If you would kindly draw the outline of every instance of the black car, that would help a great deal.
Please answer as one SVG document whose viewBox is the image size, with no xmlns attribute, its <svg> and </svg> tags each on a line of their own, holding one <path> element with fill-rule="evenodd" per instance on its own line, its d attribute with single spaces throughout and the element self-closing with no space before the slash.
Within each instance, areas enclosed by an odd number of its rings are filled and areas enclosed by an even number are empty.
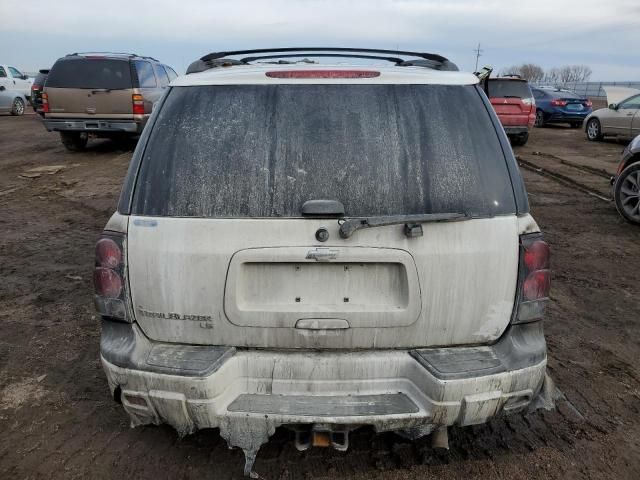
<svg viewBox="0 0 640 480">
<path fill-rule="evenodd" d="M 49 69 L 41 69 L 37 75 L 31 88 L 31 95 L 30 100 L 33 108 L 35 112 L 41 115 L 44 115 L 42 111 L 42 94 L 45 83 L 49 73 Z"/>
<path fill-rule="evenodd" d="M 614 201 L 618 211 L 624 219 L 631 223 L 640 225 L 640 136 L 637 136 L 627 147 L 624 151 L 615 176 L 612 179 Z"/>
</svg>

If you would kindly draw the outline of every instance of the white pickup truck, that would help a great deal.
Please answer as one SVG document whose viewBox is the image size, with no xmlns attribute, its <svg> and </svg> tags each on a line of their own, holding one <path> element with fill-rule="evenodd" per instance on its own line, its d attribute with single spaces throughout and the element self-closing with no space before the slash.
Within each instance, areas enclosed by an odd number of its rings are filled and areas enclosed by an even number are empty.
<svg viewBox="0 0 640 480">
<path fill-rule="evenodd" d="M 24 74 L 14 67 L 4 64 L 0 64 L 0 86 L 4 86 L 8 90 L 17 90 L 25 96 L 25 97 L 30 98 L 31 94 L 31 88 L 33 81 L 28 75 Z"/>
</svg>

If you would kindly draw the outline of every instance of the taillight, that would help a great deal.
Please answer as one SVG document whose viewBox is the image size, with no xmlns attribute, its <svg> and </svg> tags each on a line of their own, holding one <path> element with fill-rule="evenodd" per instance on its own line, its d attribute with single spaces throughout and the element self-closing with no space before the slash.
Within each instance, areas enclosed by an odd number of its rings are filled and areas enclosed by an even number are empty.
<svg viewBox="0 0 640 480">
<path fill-rule="evenodd" d="M 96 244 L 95 255 L 95 266 L 93 275 L 95 291 L 95 306 L 100 315 L 114 319 L 129 321 L 126 306 L 128 297 L 127 292 L 125 275 L 126 271 L 123 236 L 115 233 L 103 234 Z"/>
<path fill-rule="evenodd" d="M 133 94 L 132 97 L 133 110 L 133 114 L 143 114 L 145 113 L 143 96 L 140 94 Z"/>
<path fill-rule="evenodd" d="M 535 102 L 533 98 L 522 98 L 522 102 L 526 105 L 532 106 L 530 105 L 535 105 Z"/>
<path fill-rule="evenodd" d="M 550 250 L 548 244 L 542 240 L 542 236 L 538 233 L 520 236 L 521 244 L 521 270 L 519 278 L 521 287 L 518 289 L 517 314 L 514 319 L 514 323 L 525 323 L 541 319 L 549 299 L 550 281 Z"/>
<path fill-rule="evenodd" d="M 374 78 L 380 76 L 380 71 L 364 70 L 288 70 L 286 71 L 270 71 L 266 72 L 266 76 L 271 78 L 290 79 L 309 79 L 328 78 L 332 79 L 353 78 Z"/>
<path fill-rule="evenodd" d="M 584 102 L 584 106 L 588 107 L 592 107 L 593 104 L 591 100 L 587 100 Z"/>
<path fill-rule="evenodd" d="M 565 100 L 555 99 L 551 101 L 551 105 L 554 106 L 566 106 L 568 102 Z"/>
<path fill-rule="evenodd" d="M 46 93 L 42 93 L 41 98 L 42 108 L 42 112 L 45 113 L 49 113 L 49 109 L 48 94 Z"/>
</svg>

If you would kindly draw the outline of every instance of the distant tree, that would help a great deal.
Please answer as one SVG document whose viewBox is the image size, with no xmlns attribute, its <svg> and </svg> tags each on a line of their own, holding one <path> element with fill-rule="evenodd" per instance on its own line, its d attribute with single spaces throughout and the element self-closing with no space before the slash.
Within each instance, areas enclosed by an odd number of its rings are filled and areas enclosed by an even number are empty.
<svg viewBox="0 0 640 480">
<path fill-rule="evenodd" d="M 530 82 L 537 83 L 543 80 L 545 73 L 542 67 L 536 64 L 526 63 L 527 64 L 515 65 L 500 71 L 500 75 L 506 75 L 513 74 L 518 75 Z"/>
<path fill-rule="evenodd" d="M 499 76 L 514 74 L 518 75 L 532 83 L 545 83 L 554 84 L 563 83 L 584 82 L 588 81 L 592 73 L 591 68 L 586 65 L 567 65 L 559 67 L 555 67 L 545 71 L 543 68 L 536 64 L 529 63 L 525 63 L 520 65 L 516 65 L 500 70 Z"/>
</svg>

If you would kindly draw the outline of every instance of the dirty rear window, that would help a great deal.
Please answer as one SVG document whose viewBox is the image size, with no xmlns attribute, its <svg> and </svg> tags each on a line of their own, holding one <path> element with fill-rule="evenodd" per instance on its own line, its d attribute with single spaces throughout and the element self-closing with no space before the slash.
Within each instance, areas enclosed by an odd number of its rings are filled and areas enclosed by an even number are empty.
<svg viewBox="0 0 640 480">
<path fill-rule="evenodd" d="M 490 79 L 487 84 L 488 96 L 492 98 L 530 98 L 533 96 L 529 85 L 526 81 L 514 80 L 510 80 Z"/>
<path fill-rule="evenodd" d="M 131 213 L 139 215 L 217 217 L 298 217 L 305 200 L 332 199 L 342 201 L 348 216 L 460 212 L 478 215 L 515 213 L 515 204 L 505 158 L 489 114 L 475 86 L 399 85 L 262 85 L 173 87 L 164 103 L 148 140 L 135 187 Z"/>
<path fill-rule="evenodd" d="M 132 88 L 130 65 L 128 60 L 84 58 L 58 60 L 48 74 L 46 86 L 58 88 L 72 88 L 87 89 L 91 88 L 118 89 L 128 89 Z"/>
</svg>

